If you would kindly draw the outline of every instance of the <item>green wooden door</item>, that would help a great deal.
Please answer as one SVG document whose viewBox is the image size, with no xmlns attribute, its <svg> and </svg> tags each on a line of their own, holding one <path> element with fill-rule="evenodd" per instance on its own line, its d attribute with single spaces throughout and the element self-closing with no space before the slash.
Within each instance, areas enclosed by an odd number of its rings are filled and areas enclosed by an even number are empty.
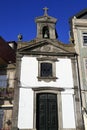
<svg viewBox="0 0 87 130">
<path fill-rule="evenodd" d="M 44 93 L 40 94 L 37 94 L 37 105 L 36 109 L 37 107 L 36 114 L 36 126 L 37 130 L 58 130 L 58 121 L 57 106 L 57 98 L 56 94 L 48 93 Z"/>
</svg>

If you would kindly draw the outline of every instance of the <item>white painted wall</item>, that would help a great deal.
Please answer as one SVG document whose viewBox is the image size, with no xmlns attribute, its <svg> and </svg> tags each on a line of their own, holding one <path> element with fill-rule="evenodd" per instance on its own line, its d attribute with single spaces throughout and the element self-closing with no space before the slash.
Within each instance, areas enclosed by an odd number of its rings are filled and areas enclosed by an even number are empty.
<svg viewBox="0 0 87 130">
<path fill-rule="evenodd" d="M 69 94 L 65 93 L 63 94 L 62 95 L 62 104 L 63 118 L 63 128 L 75 128 L 75 120 L 74 113 L 74 109 L 73 104 L 74 106 L 73 99 L 73 95 L 68 93 Z"/>
<path fill-rule="evenodd" d="M 57 82 L 52 81 L 50 82 L 38 81 L 38 77 L 37 79 L 38 73 L 38 62 L 36 58 L 34 57 L 24 57 L 22 58 L 21 69 L 21 75 L 20 79 L 21 85 L 23 88 L 20 89 L 20 97 L 19 110 L 18 127 L 21 128 L 33 128 L 33 92 L 31 88 L 34 87 L 44 87 L 46 86 L 55 87 L 72 88 L 73 86 L 72 71 L 71 64 L 71 60 L 66 58 L 67 59 L 58 58 L 58 61 L 56 63 L 56 77 L 58 77 L 59 78 L 55 81 Z M 74 110 L 73 103 L 73 90 L 69 89 L 62 93 L 62 102 L 63 120 L 63 128 L 75 128 Z"/>
<path fill-rule="evenodd" d="M 56 77 L 58 77 L 57 81 L 55 82 L 51 81 L 51 82 L 38 81 L 38 77 L 37 79 L 38 73 L 38 60 L 37 62 L 36 58 L 32 57 L 34 58 L 30 57 L 23 57 L 22 60 L 21 76 L 21 85 L 25 87 L 36 87 L 41 86 L 45 87 L 43 86 L 59 87 L 73 87 L 72 73 L 71 68 L 71 63 L 70 59 L 59 59 L 59 58 L 57 59 L 60 61 L 56 62 Z"/>
<path fill-rule="evenodd" d="M 20 129 L 25 128 L 25 129 L 28 128 L 33 128 L 33 91 L 30 89 L 28 89 L 20 88 L 20 97 L 19 108 L 18 123 L 18 128 L 22 128 Z"/>
</svg>

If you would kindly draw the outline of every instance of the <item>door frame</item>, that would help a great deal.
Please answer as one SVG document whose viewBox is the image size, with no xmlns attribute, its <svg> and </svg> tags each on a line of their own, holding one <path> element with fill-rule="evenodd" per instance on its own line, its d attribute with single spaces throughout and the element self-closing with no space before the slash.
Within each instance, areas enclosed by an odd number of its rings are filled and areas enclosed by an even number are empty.
<svg viewBox="0 0 87 130">
<path fill-rule="evenodd" d="M 63 127 L 62 113 L 62 105 L 61 92 L 62 90 L 59 89 L 54 87 L 39 87 L 37 88 L 33 88 L 34 94 L 34 102 L 33 107 L 34 105 L 33 109 L 34 107 L 33 114 L 33 128 L 36 129 L 36 98 L 37 94 L 42 93 L 50 93 L 58 95 L 57 96 L 57 106 L 58 120 L 58 130 L 62 129 Z"/>
</svg>

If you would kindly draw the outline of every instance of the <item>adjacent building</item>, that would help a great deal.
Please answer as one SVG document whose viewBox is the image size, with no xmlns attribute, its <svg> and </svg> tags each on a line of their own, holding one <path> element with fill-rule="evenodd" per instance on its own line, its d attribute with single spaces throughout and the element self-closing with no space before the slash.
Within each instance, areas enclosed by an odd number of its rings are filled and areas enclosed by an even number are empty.
<svg viewBox="0 0 87 130">
<path fill-rule="evenodd" d="M 81 108 L 83 112 L 84 120 L 85 125 L 87 128 L 87 9 L 84 9 L 73 17 L 71 19 L 71 29 L 72 39 L 74 40 L 75 48 L 76 51 L 78 55 L 78 60 L 79 74 L 80 84 L 81 90 L 82 104 L 82 108 Z"/>
<path fill-rule="evenodd" d="M 14 84 L 15 80 L 14 79 L 15 75 L 15 71 L 16 65 L 15 67 L 16 57 L 15 50 L 17 45 L 16 44 L 15 42 L 11 42 L 7 43 L 1 36 L 0 39 L 0 130 L 3 129 L 11 129 L 12 123 L 12 113 L 13 105 L 14 89 Z M 13 45 L 13 49 L 12 47 Z"/>
</svg>

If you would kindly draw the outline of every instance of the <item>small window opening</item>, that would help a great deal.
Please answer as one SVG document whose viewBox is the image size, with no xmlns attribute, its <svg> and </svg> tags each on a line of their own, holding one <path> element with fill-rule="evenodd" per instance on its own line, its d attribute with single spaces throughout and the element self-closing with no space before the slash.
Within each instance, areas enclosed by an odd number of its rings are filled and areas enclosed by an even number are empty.
<svg viewBox="0 0 87 130">
<path fill-rule="evenodd" d="M 41 63 L 41 77 L 52 77 L 52 64 L 50 63 Z"/>
<path fill-rule="evenodd" d="M 87 47 L 87 33 L 83 33 L 83 45 L 85 46 L 86 45 Z"/>
<path fill-rule="evenodd" d="M 44 26 L 43 29 L 43 38 L 49 38 L 49 30 L 48 26 Z"/>
</svg>

